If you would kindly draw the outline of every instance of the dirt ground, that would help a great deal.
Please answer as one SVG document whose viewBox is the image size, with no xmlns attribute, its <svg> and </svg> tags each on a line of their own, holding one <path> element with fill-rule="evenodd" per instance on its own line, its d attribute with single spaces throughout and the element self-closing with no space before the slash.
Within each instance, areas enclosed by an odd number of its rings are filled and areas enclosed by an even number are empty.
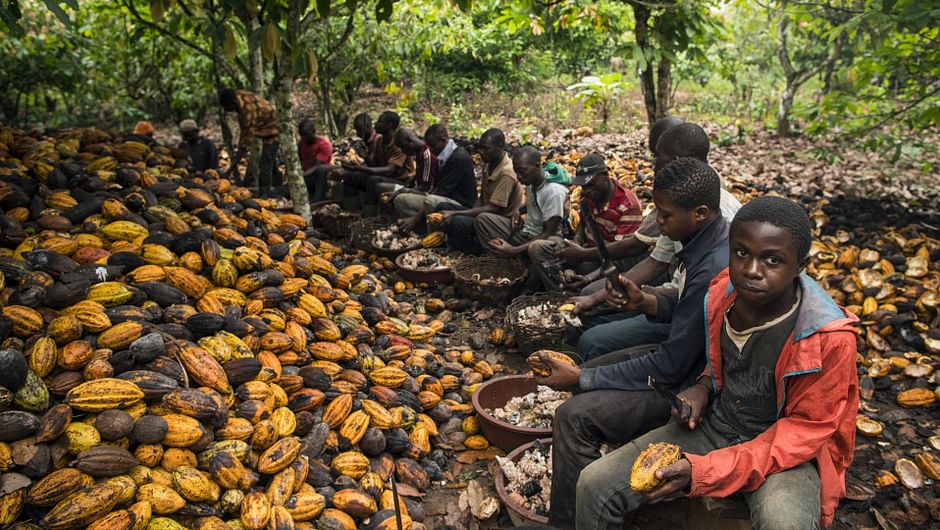
<svg viewBox="0 0 940 530">
<path fill-rule="evenodd" d="M 731 190 L 743 200 L 755 194 L 777 193 L 806 201 L 824 196 L 841 215 L 832 215 L 830 233 L 838 228 L 861 233 L 889 225 L 902 226 L 914 222 L 936 237 L 940 236 L 940 221 L 935 208 L 938 188 L 935 175 L 925 175 L 918 168 L 888 166 L 869 154 L 844 149 L 842 161 L 821 160 L 812 154 L 819 146 L 802 139 L 779 140 L 769 135 L 759 135 L 713 149 L 711 160 Z M 888 468 L 900 456 L 909 456 L 922 449 L 927 437 L 939 434 L 937 406 L 915 409 L 901 409 L 892 400 L 897 390 L 886 377 L 868 403 L 886 425 L 884 437 L 875 439 L 858 437 L 855 461 L 847 476 L 853 497 L 869 497 L 862 500 L 846 500 L 840 505 L 833 528 L 940 528 L 940 520 L 936 519 L 940 486 L 928 479 L 924 488 L 914 491 L 899 484 L 879 489 L 873 484 L 877 472 Z M 493 494 L 494 461 L 465 464 L 453 460 L 448 481 L 434 487 L 423 500 L 427 528 L 482 529 L 512 527 L 506 508 L 487 521 L 478 521 L 460 507 L 459 498 L 467 481 L 475 479 Z M 593 135 L 578 137 L 561 131 L 543 139 L 556 156 L 574 150 L 580 152 L 599 151 L 610 157 L 646 160 L 645 131 L 627 135 Z M 689 517 L 689 511 L 697 508 L 687 500 L 644 508 L 626 528 L 668 529 L 736 527 L 734 520 L 711 521 L 703 526 L 702 520 Z M 464 314 L 466 328 L 475 330 L 476 345 L 485 344 L 494 360 L 504 365 L 509 373 L 527 370 L 521 356 L 510 351 L 496 350 L 484 340 L 495 323 L 502 323 L 502 311 Z M 716 138 L 729 131 L 706 126 Z"/>
</svg>

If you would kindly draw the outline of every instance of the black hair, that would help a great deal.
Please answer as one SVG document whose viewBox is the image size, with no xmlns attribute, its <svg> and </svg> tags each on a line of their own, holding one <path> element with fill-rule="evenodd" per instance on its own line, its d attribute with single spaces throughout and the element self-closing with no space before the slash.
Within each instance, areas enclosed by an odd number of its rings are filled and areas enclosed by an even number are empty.
<svg viewBox="0 0 940 530">
<path fill-rule="evenodd" d="M 448 132 L 443 124 L 438 123 L 430 126 L 425 130 L 424 137 L 425 141 L 429 140 L 444 139 L 448 138 Z"/>
<path fill-rule="evenodd" d="M 656 173 L 652 190 L 667 194 L 676 205 L 686 209 L 693 209 L 700 205 L 704 205 L 715 211 L 719 211 L 720 205 L 720 180 L 717 172 L 706 163 L 695 158 L 683 157 L 672 161 Z"/>
<path fill-rule="evenodd" d="M 315 121 L 311 118 L 306 118 L 301 121 L 297 129 L 302 132 L 307 128 L 311 128 L 315 134 L 316 130 Z"/>
<path fill-rule="evenodd" d="M 224 88 L 219 91 L 219 101 L 221 105 L 237 105 L 237 99 L 235 90 L 228 88 Z"/>
<path fill-rule="evenodd" d="M 480 141 L 481 143 L 490 144 L 498 147 L 505 148 L 506 144 L 504 132 L 497 128 L 491 128 L 482 133 Z"/>
<path fill-rule="evenodd" d="M 650 151 L 654 151 L 660 138 L 665 131 L 683 123 L 683 121 L 677 118 L 669 116 L 671 117 L 664 117 L 657 121 L 650 127 L 648 139 Z"/>
<path fill-rule="evenodd" d="M 532 145 L 525 145 L 520 147 L 513 152 L 513 158 L 518 157 L 526 161 L 533 161 L 538 166 L 541 162 L 541 151 Z"/>
<path fill-rule="evenodd" d="M 406 128 L 397 128 L 393 135 L 393 142 L 401 148 L 401 144 L 405 143 L 410 140 L 412 136 L 416 136 L 413 130 Z"/>
<path fill-rule="evenodd" d="M 676 158 L 683 157 L 692 157 L 707 163 L 710 144 L 708 136 L 701 126 L 691 123 L 682 123 L 664 131 L 660 137 L 656 146 L 656 152 L 671 155 Z"/>
<path fill-rule="evenodd" d="M 400 116 L 396 112 L 392 111 L 385 111 L 381 113 L 378 119 L 387 123 L 392 126 L 393 129 L 398 129 L 400 122 Z"/>
<path fill-rule="evenodd" d="M 729 236 L 734 234 L 745 223 L 750 222 L 767 223 L 788 231 L 792 238 L 797 250 L 799 261 L 803 261 L 808 254 L 812 240 L 812 222 L 804 209 L 794 201 L 779 197 L 761 196 L 753 199 L 740 208 L 730 225 Z"/>
<path fill-rule="evenodd" d="M 372 127 L 372 122 L 371 118 L 367 113 L 363 112 L 356 115 L 353 121 L 354 127 Z"/>
</svg>

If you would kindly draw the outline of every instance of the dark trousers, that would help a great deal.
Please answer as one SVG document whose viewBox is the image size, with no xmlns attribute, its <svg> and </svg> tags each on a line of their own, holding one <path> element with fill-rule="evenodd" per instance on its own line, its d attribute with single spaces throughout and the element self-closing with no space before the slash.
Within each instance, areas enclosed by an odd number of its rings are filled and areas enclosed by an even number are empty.
<svg viewBox="0 0 940 530">
<path fill-rule="evenodd" d="M 282 178 L 280 173 L 277 169 L 277 158 L 279 147 L 279 143 L 275 141 L 263 143 L 258 171 L 258 175 L 259 189 L 263 192 L 273 187 L 280 187 L 282 184 Z"/>
<path fill-rule="evenodd" d="M 378 193 L 375 185 L 381 182 L 396 184 L 402 184 L 402 180 L 361 172 L 352 171 L 346 173 L 343 179 L 343 184 L 344 196 L 349 197 L 357 196 L 363 193 L 363 204 L 368 204 L 373 205 L 378 203 Z"/>
<path fill-rule="evenodd" d="M 457 215 L 443 229 L 447 237 L 447 245 L 449 249 L 470 254 L 480 254 L 483 250 L 478 241 L 475 228 L 476 217 Z M 465 209 L 465 206 L 444 203 L 437 206 L 435 211 L 456 211 Z"/>
<path fill-rule="evenodd" d="M 326 165 L 320 164 L 312 172 L 304 176 L 305 182 L 311 202 L 318 202 L 326 199 L 328 189 L 327 180 L 329 170 Z"/>
<path fill-rule="evenodd" d="M 600 448 L 603 443 L 617 445 L 625 443 L 667 422 L 670 416 L 670 408 L 666 401 L 651 391 L 594 390 L 577 394 L 556 410 L 553 422 L 553 468 L 550 515 L 549 520 L 551 525 L 563 529 L 575 528 L 576 494 L 579 476 L 584 468 L 601 457 Z M 608 354 L 583 364 L 582 368 L 614 364 L 632 357 L 646 354 L 647 349 L 630 348 Z M 625 476 L 629 479 L 630 468 L 622 470 Z"/>
</svg>

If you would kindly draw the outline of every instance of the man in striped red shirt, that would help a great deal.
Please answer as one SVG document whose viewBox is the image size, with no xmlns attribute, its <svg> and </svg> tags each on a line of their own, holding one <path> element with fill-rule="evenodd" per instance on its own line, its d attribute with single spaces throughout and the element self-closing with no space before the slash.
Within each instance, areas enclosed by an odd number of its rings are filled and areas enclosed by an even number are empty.
<svg viewBox="0 0 940 530">
<path fill-rule="evenodd" d="M 610 176 L 603 156 L 597 153 L 591 153 L 580 160 L 572 184 L 582 186 L 582 211 L 588 211 L 594 218 L 601 236 L 607 245 L 621 240 L 635 232 L 643 219 L 641 203 L 635 194 Z M 564 240 L 564 246 L 557 248 L 554 255 L 564 260 L 566 265 L 577 274 L 583 275 L 592 272 L 600 266 L 593 235 L 586 225 L 587 220 L 582 218 L 575 240 Z M 558 281 L 552 281 L 551 285 L 555 285 Z M 548 286 L 543 276 L 543 282 Z"/>
</svg>

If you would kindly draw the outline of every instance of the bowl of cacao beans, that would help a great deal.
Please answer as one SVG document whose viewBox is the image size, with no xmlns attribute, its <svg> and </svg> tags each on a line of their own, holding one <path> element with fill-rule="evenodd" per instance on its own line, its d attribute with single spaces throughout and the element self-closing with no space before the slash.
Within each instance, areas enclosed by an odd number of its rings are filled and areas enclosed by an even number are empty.
<svg viewBox="0 0 940 530">
<path fill-rule="evenodd" d="M 482 432 L 493 445 L 507 452 L 541 438 L 550 438 L 552 434 L 551 421 L 555 408 L 570 397 L 569 393 L 553 391 L 547 387 L 537 385 L 535 378 L 530 375 L 512 375 L 492 379 L 482 384 L 472 395 L 472 402 L 479 419 Z"/>
</svg>

